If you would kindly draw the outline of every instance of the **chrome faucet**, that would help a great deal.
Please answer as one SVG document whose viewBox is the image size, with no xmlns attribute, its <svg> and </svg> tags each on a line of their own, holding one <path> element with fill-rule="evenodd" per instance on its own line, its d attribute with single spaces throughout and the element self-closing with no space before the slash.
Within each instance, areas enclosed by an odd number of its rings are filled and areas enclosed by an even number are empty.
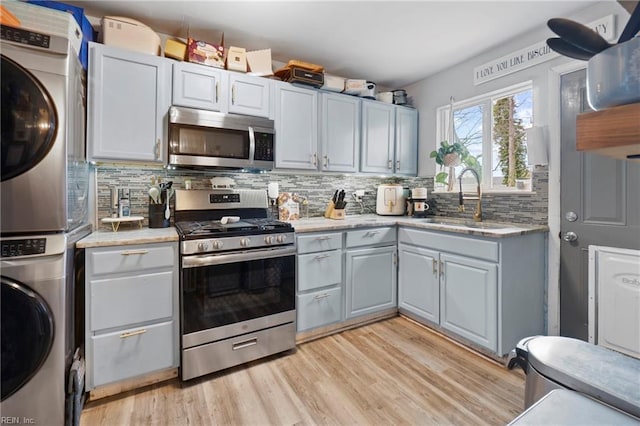
<svg viewBox="0 0 640 426">
<path fill-rule="evenodd" d="M 468 171 L 472 172 L 475 177 L 477 181 L 477 205 L 475 211 L 473 215 L 473 221 L 478 222 L 482 222 L 482 211 L 481 198 L 482 198 L 480 182 L 480 178 L 476 170 L 472 168 L 466 168 L 459 174 L 459 185 L 460 189 L 459 194 L 459 203 L 458 212 L 465 212 L 464 202 L 464 198 L 462 188 L 462 178 L 464 174 Z M 473 198 L 467 197 L 470 199 L 475 199 Z"/>
</svg>

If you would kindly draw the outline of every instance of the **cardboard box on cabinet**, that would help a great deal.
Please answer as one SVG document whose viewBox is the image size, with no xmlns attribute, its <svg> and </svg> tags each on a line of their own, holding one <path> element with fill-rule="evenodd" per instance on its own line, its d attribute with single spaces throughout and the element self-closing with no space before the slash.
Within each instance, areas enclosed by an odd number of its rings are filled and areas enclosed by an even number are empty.
<svg viewBox="0 0 640 426">
<path fill-rule="evenodd" d="M 238 47 L 231 46 L 228 50 L 226 58 L 226 69 L 236 71 L 243 72 L 247 72 L 247 58 L 246 49 Z"/>
<path fill-rule="evenodd" d="M 250 51 L 246 52 L 248 72 L 250 75 L 259 76 L 269 76 L 273 75 L 271 49 L 261 49 L 263 50 Z"/>
<path fill-rule="evenodd" d="M 187 44 L 183 41 L 167 38 L 165 44 L 164 56 L 181 61 L 185 60 L 187 56 Z"/>
<path fill-rule="evenodd" d="M 189 62 L 197 63 L 220 68 L 225 68 L 224 51 L 224 33 L 210 30 L 197 30 L 189 28 L 187 38 L 187 57 Z M 220 39 L 218 44 L 212 41 Z"/>
</svg>

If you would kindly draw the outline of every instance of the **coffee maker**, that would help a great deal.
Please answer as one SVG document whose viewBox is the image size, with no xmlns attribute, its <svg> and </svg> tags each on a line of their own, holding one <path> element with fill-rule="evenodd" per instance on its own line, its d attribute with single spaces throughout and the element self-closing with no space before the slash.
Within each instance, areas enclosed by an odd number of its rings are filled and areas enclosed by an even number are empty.
<svg viewBox="0 0 640 426">
<path fill-rule="evenodd" d="M 428 204 L 426 203 L 427 199 L 427 189 L 423 187 L 420 187 L 411 189 L 411 195 L 408 199 L 408 214 L 413 217 L 422 218 L 426 217 L 426 213 L 429 208 Z"/>
<path fill-rule="evenodd" d="M 122 187 L 111 187 L 111 202 L 110 206 L 111 210 L 111 216 L 115 218 L 116 217 L 130 217 L 130 189 Z"/>
</svg>

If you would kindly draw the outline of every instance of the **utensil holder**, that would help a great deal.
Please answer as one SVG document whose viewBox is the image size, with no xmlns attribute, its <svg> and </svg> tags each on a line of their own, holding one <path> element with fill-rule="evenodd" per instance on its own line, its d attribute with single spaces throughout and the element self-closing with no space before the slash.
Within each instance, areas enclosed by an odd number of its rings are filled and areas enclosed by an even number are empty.
<svg viewBox="0 0 640 426">
<path fill-rule="evenodd" d="M 149 228 L 165 228 L 170 226 L 170 220 L 165 218 L 165 210 L 166 208 L 164 204 L 155 204 L 150 200 L 148 207 L 149 207 Z"/>
</svg>

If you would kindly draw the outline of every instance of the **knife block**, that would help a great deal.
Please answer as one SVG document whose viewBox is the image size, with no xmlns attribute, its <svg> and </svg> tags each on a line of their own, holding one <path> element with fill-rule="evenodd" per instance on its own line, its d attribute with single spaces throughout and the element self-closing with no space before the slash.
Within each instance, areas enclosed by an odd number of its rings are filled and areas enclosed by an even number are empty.
<svg viewBox="0 0 640 426">
<path fill-rule="evenodd" d="M 346 213 L 345 214 L 345 209 L 336 209 L 333 200 L 330 200 L 327 208 L 324 215 L 325 218 L 341 220 L 341 219 L 345 219 Z"/>
</svg>

